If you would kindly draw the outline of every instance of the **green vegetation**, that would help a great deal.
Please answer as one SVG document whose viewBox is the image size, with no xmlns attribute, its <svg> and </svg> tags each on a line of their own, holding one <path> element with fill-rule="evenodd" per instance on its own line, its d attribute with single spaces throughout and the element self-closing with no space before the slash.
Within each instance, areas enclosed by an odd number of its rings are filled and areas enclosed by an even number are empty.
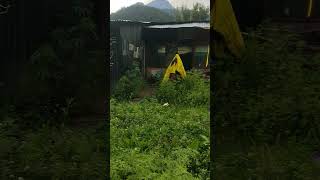
<svg viewBox="0 0 320 180">
<path fill-rule="evenodd" d="M 99 126 L 94 130 L 89 128 L 79 129 L 80 128 L 73 129 L 65 127 L 58 128 L 46 126 L 45 125 L 34 130 L 25 130 L 18 126 L 17 119 L 6 117 L 2 117 L 3 119 L 0 124 L 0 179 L 16 179 L 20 178 L 37 180 L 44 179 L 98 179 L 102 180 L 106 178 L 105 167 L 105 163 L 107 159 L 105 155 L 106 147 L 105 127 Z"/>
<path fill-rule="evenodd" d="M 28 61 L 24 65 L 23 71 L 19 78 L 17 92 L 10 102 L 7 103 L 14 106 L 15 110 L 20 115 L 27 113 L 33 118 L 30 127 L 41 124 L 49 121 L 53 124 L 61 122 L 56 122 L 67 109 L 69 115 L 78 114 L 85 111 L 88 114 L 92 113 L 103 112 L 103 104 L 105 96 L 105 84 L 104 51 L 101 47 L 97 32 L 96 24 L 92 18 L 92 4 L 86 1 L 73 1 L 72 7 L 61 13 L 67 18 L 58 19 L 60 23 L 65 25 L 58 26 L 51 30 L 49 39 L 38 47 Z"/>
<path fill-rule="evenodd" d="M 141 91 L 145 83 L 140 71 L 138 63 L 133 63 L 132 68 L 127 71 L 125 75 L 121 77 L 112 95 L 115 99 L 120 100 L 131 100 L 134 98 L 138 97 L 139 92 Z"/>
<path fill-rule="evenodd" d="M 111 100 L 111 176 L 115 179 L 209 179 L 209 128 L 210 126 L 208 105 L 209 93 L 209 84 L 205 80 L 200 77 L 199 73 L 196 72 L 187 74 L 188 78 L 185 81 L 166 83 L 168 90 L 162 84 L 155 97 L 146 97 L 138 102 L 118 101 L 114 99 Z M 173 97 L 172 94 L 177 94 L 182 93 L 177 97 Z M 199 92 L 200 88 L 206 89 Z M 182 96 L 184 92 L 187 96 Z M 163 105 L 168 101 L 168 105 Z M 171 98 L 177 98 L 176 100 Z"/>
<path fill-rule="evenodd" d="M 191 106 L 191 107 L 199 105 L 206 105 L 208 108 L 210 104 L 209 100 L 210 86 L 210 82 L 206 80 L 203 79 L 203 75 L 198 71 L 190 71 L 192 72 L 188 72 L 188 76 L 182 81 L 169 81 L 161 83 L 157 91 L 156 97 L 161 103 L 165 103 L 167 102 L 171 104 L 180 105 Z"/>
<path fill-rule="evenodd" d="M 320 101 L 319 91 L 320 85 L 319 56 L 304 52 L 305 44 L 298 35 L 291 34 L 286 31 L 274 31 L 275 27 L 271 28 L 263 24 L 257 31 L 250 33 L 250 37 L 246 40 L 247 48 L 240 59 L 228 58 L 218 60 L 213 69 L 215 73 L 214 90 L 215 119 L 216 125 L 215 135 L 217 139 L 216 160 L 213 171 L 218 179 L 286 179 L 290 180 L 307 179 L 319 179 L 320 166 L 313 157 L 313 153 L 319 150 L 320 125 L 319 121 Z M 266 41 L 256 38 L 257 35 L 263 36 Z"/>
<path fill-rule="evenodd" d="M 143 5 L 142 3 L 138 3 L 133 5 L 126 8 L 123 8 L 116 12 L 111 14 L 110 17 L 111 20 L 129 20 L 136 21 L 159 22 L 172 22 L 176 21 L 180 22 L 185 21 L 209 21 L 210 16 L 209 15 L 210 9 L 199 3 L 194 4 L 193 8 L 191 9 L 190 9 L 186 7 L 182 7 L 170 10 L 169 9 L 165 10 L 162 10 L 155 8 Z"/>
<path fill-rule="evenodd" d="M 72 125 L 86 125 L 80 122 L 72 123 L 76 116 L 84 117 L 88 114 L 93 116 L 97 113 L 104 111 L 105 86 L 105 53 L 102 48 L 97 29 L 93 11 L 94 4 L 89 1 L 73 0 L 64 4 L 51 7 L 52 1 L 41 2 L 51 8 L 43 11 L 37 6 L 37 15 L 41 16 L 41 12 L 45 12 L 45 16 L 49 16 L 54 20 L 49 22 L 50 27 L 42 27 L 50 36 L 40 35 L 42 39 L 41 45 L 26 37 L 29 41 L 22 41 L 26 44 L 30 44 L 27 49 L 34 54 L 25 61 L 12 59 L 13 62 L 20 66 L 21 72 L 17 73 L 17 77 L 10 84 L 14 89 L 13 96 L 1 98 L 0 105 L 0 179 L 30 179 L 34 180 L 51 179 L 102 179 L 106 179 L 106 153 L 107 145 L 105 124 L 102 120 L 101 125 L 80 127 Z M 19 15 L 27 15 L 27 19 L 31 19 L 31 11 L 23 12 L 24 5 L 33 6 L 32 2 L 18 5 Z M 22 37 L 23 33 L 14 36 Z M 20 23 L 25 25 L 28 21 Z"/>
<path fill-rule="evenodd" d="M 111 20 L 127 20 L 138 21 L 157 22 L 170 22 L 174 21 L 174 17 L 165 12 L 162 11 L 158 9 L 152 7 L 146 6 L 140 3 L 138 3 L 133 5 L 126 8 L 123 8 L 116 12 L 111 14 L 110 17 Z"/>
<path fill-rule="evenodd" d="M 183 7 L 177 8 L 175 10 L 175 17 L 176 21 L 209 21 L 210 13 L 210 8 L 203 5 L 199 3 L 195 3 L 197 4 L 194 4 L 192 9 L 188 9 L 187 7 Z"/>
</svg>

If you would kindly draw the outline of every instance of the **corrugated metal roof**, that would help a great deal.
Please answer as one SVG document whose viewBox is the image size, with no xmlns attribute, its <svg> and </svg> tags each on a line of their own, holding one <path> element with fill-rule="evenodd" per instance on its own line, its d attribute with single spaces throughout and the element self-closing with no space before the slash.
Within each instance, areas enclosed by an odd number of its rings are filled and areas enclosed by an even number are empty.
<svg viewBox="0 0 320 180">
<path fill-rule="evenodd" d="M 124 22 L 131 23 L 139 23 L 146 24 L 150 24 L 151 22 L 138 21 L 126 20 L 118 19 L 120 20 L 110 20 L 110 22 L 122 22 L 126 23 Z"/>
<path fill-rule="evenodd" d="M 149 26 L 146 28 L 166 29 L 171 28 L 191 28 L 193 27 L 206 29 L 210 29 L 210 23 L 185 23 L 183 24 L 170 24 L 154 25 Z"/>
</svg>

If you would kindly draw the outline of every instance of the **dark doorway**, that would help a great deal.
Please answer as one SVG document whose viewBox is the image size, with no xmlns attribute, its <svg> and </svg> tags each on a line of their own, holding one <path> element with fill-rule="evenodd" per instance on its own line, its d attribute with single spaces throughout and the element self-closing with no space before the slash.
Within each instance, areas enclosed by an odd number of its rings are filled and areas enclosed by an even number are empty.
<svg viewBox="0 0 320 180">
<path fill-rule="evenodd" d="M 181 59 L 183 63 L 185 70 L 188 71 L 192 69 L 192 59 L 193 55 L 192 52 L 187 53 L 181 54 L 180 55 Z"/>
</svg>

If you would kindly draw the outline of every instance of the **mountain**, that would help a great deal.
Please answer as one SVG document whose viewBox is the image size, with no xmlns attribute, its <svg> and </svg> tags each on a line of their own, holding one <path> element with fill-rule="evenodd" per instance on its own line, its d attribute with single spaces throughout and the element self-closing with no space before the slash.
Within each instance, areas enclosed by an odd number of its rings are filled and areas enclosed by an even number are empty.
<svg viewBox="0 0 320 180">
<path fill-rule="evenodd" d="M 163 12 L 163 11 L 153 7 L 146 6 L 142 3 L 137 3 L 133 5 L 125 8 L 123 8 L 116 12 L 111 14 L 110 17 L 111 20 L 127 20 L 138 21 L 157 22 L 170 22 L 175 20 L 175 18 L 167 13 Z"/>
<path fill-rule="evenodd" d="M 210 7 L 210 0 L 168 0 L 172 7 L 173 6 L 175 8 L 183 6 L 186 6 L 188 8 L 192 8 L 195 3 L 199 3 L 204 5 L 208 7 Z M 146 4 L 148 4 L 152 2 L 154 0 L 145 0 Z"/>
<path fill-rule="evenodd" d="M 174 8 L 170 3 L 169 1 L 165 0 L 154 0 L 149 3 L 145 5 L 148 5 L 146 6 L 152 7 L 163 10 L 171 9 L 175 9 Z"/>
</svg>

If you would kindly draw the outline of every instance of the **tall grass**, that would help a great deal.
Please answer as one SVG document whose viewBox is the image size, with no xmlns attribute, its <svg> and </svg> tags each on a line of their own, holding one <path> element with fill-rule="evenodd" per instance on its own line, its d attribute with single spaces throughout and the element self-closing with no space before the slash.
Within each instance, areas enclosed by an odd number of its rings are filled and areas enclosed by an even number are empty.
<svg viewBox="0 0 320 180">
<path fill-rule="evenodd" d="M 251 34 L 262 35 L 269 40 L 263 42 L 253 36 L 246 40 L 246 49 L 240 59 L 230 57 L 218 60 L 213 70 L 215 74 L 214 98 L 216 127 L 217 149 L 216 174 L 223 179 L 318 179 L 318 167 L 313 164 L 311 154 L 318 149 L 320 133 L 320 100 L 320 73 L 319 69 L 320 61 L 319 56 L 304 53 L 305 44 L 298 35 L 280 31 L 270 31 L 265 25 Z"/>
</svg>

